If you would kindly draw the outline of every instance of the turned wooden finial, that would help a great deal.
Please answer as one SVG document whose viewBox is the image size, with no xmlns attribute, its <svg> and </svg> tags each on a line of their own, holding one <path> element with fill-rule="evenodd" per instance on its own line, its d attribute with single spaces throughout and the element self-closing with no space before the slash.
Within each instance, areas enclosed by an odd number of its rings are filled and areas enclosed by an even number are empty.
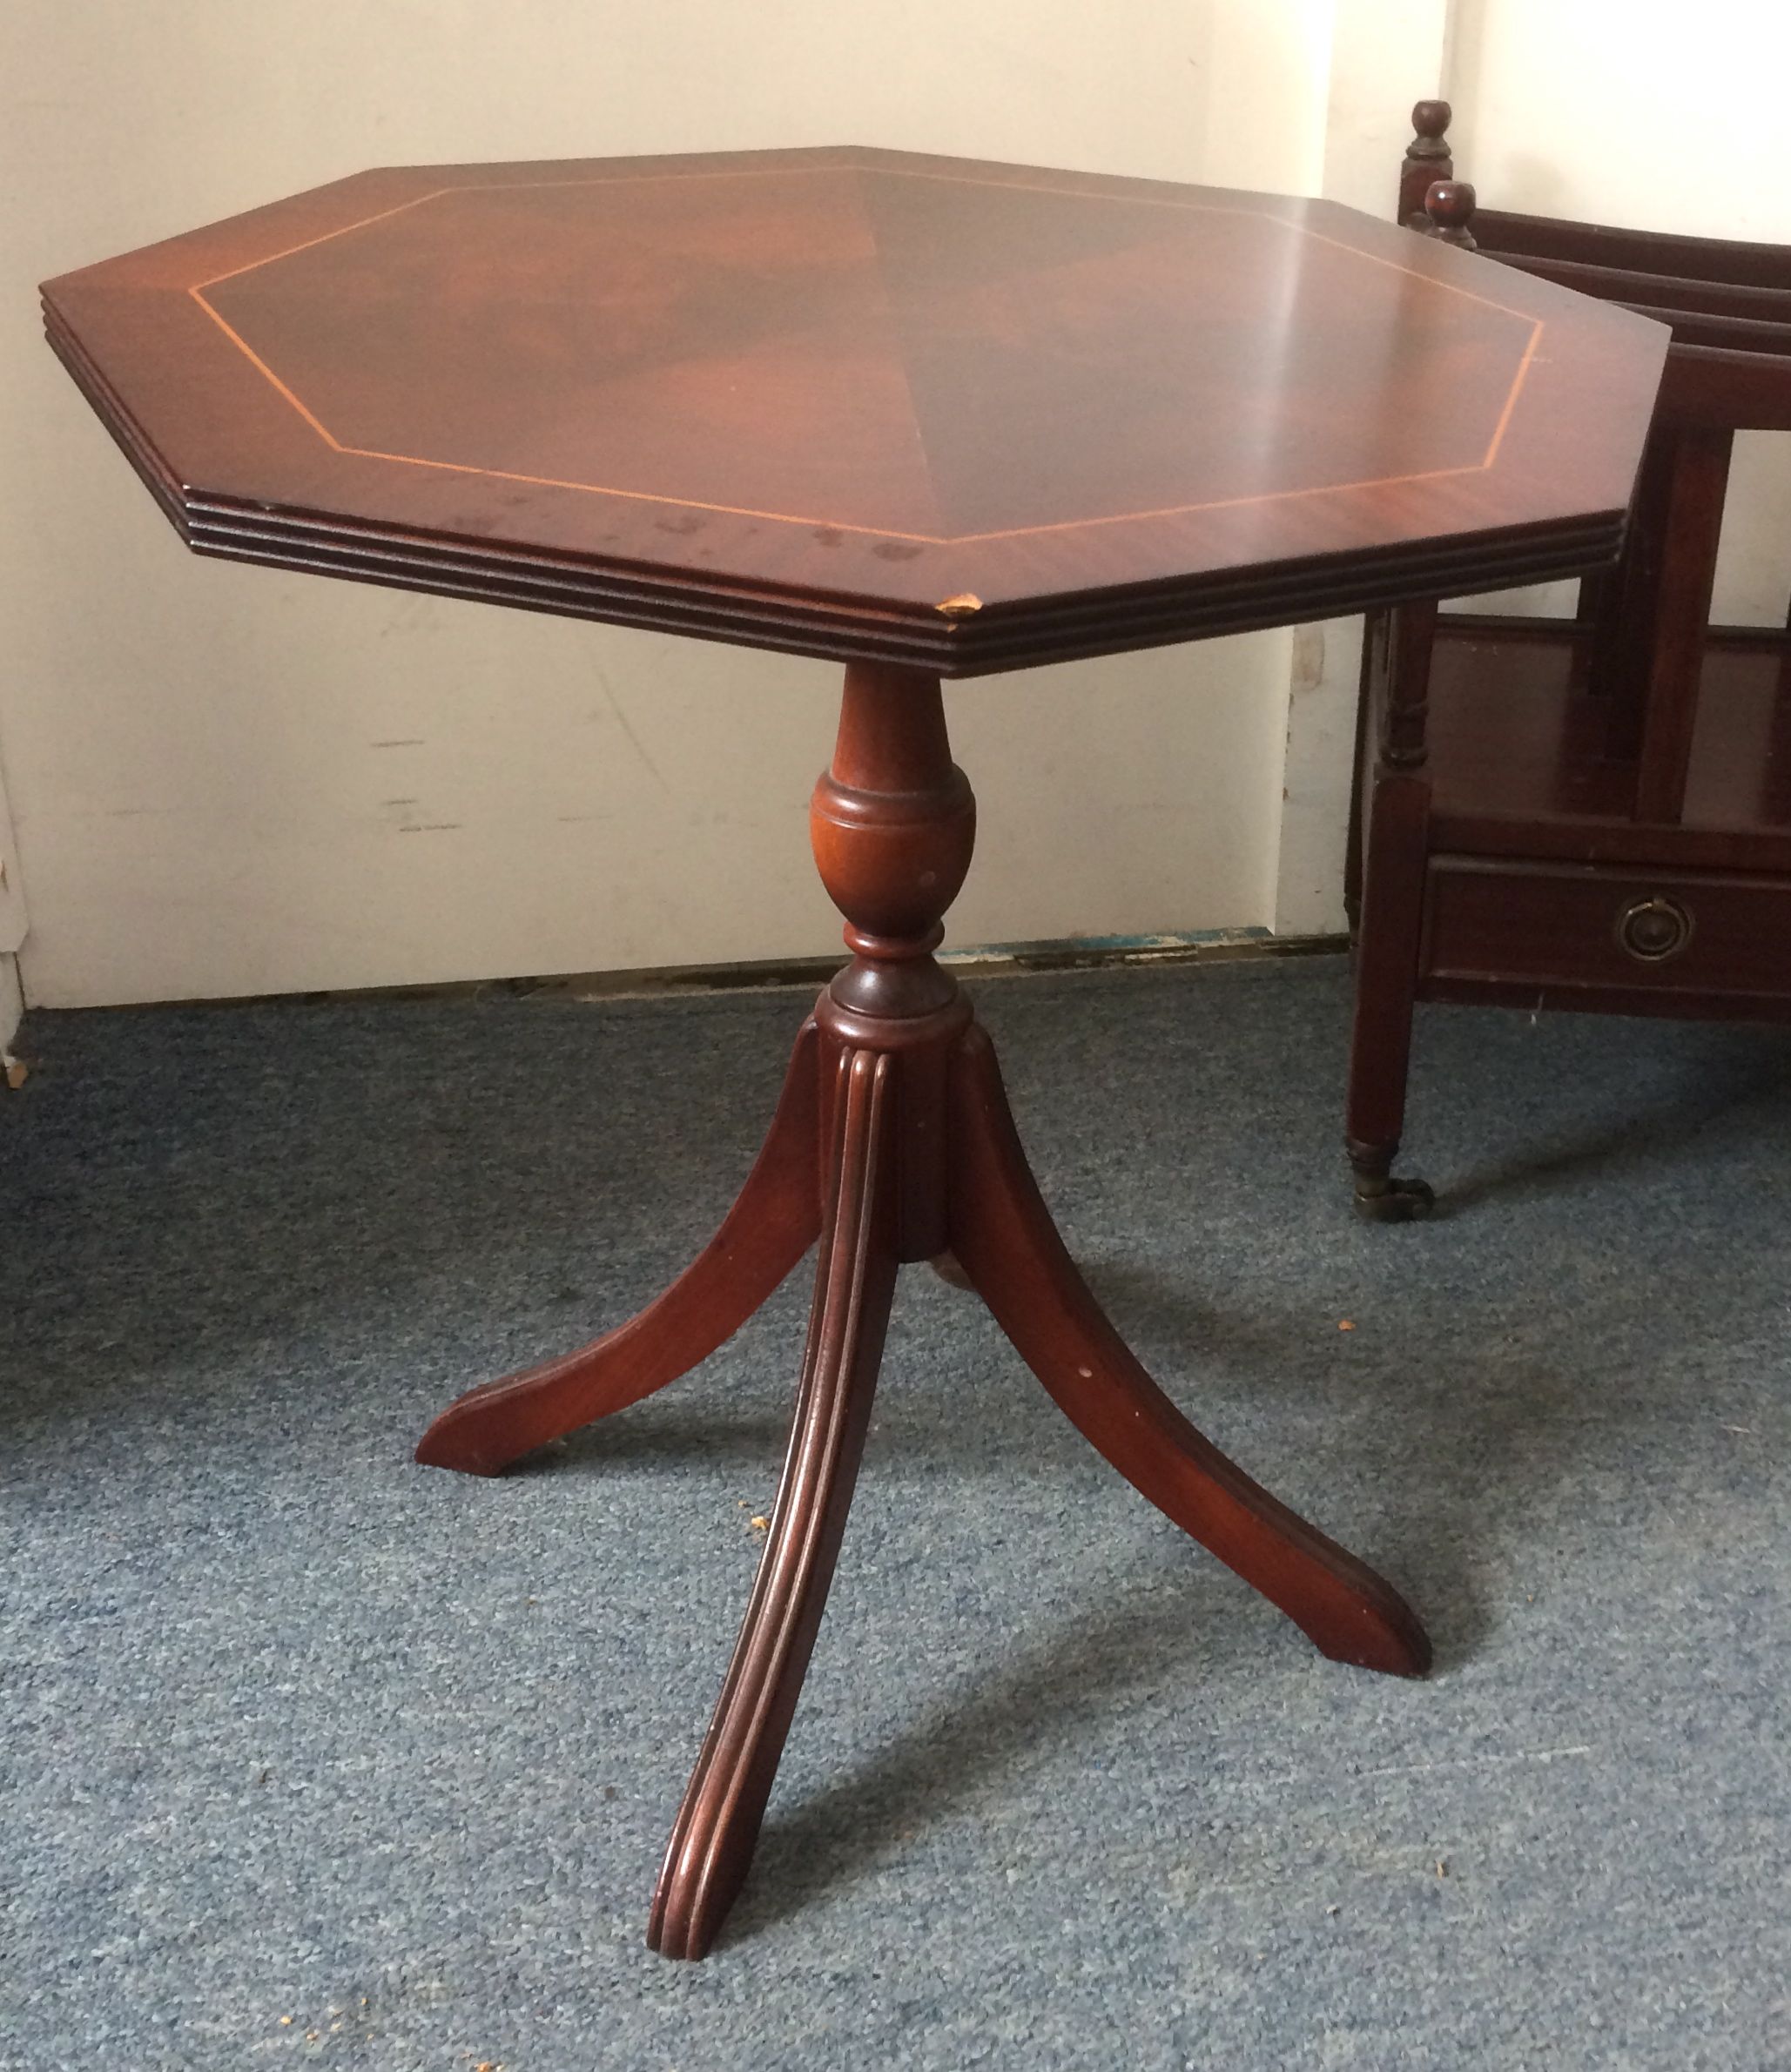
<svg viewBox="0 0 1791 2072">
<path fill-rule="evenodd" d="M 1446 131 L 1453 113 L 1449 103 L 1439 98 L 1417 102 L 1412 111 L 1413 138 L 1406 149 L 1400 178 L 1398 219 L 1413 228 L 1424 228 L 1424 205 L 1427 189 L 1435 180 L 1453 177 L 1453 162 Z"/>
<path fill-rule="evenodd" d="M 1428 234 L 1470 252 L 1478 248 L 1471 226 L 1476 206 L 1476 192 L 1472 184 L 1451 180 L 1437 180 L 1429 187 L 1424 202 Z"/>
<path fill-rule="evenodd" d="M 1414 104 L 1412 120 L 1415 136 L 1407 155 L 1435 157 L 1446 154 L 1448 148 L 1444 136 L 1452 118 L 1451 105 L 1445 99 L 1422 99 Z"/>
</svg>

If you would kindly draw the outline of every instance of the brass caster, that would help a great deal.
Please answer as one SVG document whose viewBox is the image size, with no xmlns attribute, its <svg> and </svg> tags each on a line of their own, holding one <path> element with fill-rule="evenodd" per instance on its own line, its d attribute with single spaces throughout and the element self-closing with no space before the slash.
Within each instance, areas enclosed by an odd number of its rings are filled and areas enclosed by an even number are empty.
<svg viewBox="0 0 1791 2072">
<path fill-rule="evenodd" d="M 1436 1201 L 1433 1189 L 1423 1180 L 1392 1177 L 1384 1181 L 1359 1183 L 1353 1201 L 1357 1214 L 1365 1220 L 1378 1222 L 1402 1222 L 1424 1219 L 1430 1215 Z"/>
</svg>

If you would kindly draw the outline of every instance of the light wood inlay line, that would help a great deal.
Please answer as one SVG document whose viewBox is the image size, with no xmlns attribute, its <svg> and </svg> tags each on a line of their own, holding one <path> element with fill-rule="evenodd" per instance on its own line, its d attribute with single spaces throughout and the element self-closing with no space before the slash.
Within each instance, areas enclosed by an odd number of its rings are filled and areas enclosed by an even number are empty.
<svg viewBox="0 0 1791 2072">
<path fill-rule="evenodd" d="M 952 546 L 1067 533 L 1317 496 L 1343 495 L 1484 471 L 1493 467 L 1545 326 L 1503 303 L 1267 211 L 1156 195 L 1107 195 L 1055 182 L 992 178 L 906 167 L 847 164 L 623 175 L 598 178 L 457 183 L 441 186 L 192 285 L 187 292 L 227 340 L 333 451 L 385 462 L 804 528 L 825 528 L 857 536 L 926 546 Z M 1164 506 L 1141 510 L 957 535 L 936 535 L 860 524 L 830 516 L 710 501 L 347 444 L 340 439 L 207 299 L 205 291 L 428 204 L 454 195 L 739 179 L 837 178 L 846 172 L 1027 193 L 1046 193 L 1117 207 L 1136 205 L 1263 222 L 1522 321 L 1530 320 L 1532 328 L 1484 458 L 1477 464 Z"/>
</svg>

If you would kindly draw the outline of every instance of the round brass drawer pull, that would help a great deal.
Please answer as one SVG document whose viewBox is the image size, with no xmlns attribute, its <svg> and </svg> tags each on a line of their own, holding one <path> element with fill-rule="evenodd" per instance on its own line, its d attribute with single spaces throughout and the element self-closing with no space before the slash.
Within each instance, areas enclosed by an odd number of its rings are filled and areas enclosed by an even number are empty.
<svg viewBox="0 0 1791 2072">
<path fill-rule="evenodd" d="M 1693 922 L 1690 912 L 1677 901 L 1661 895 L 1633 901 L 1619 915 L 1615 931 L 1618 945 L 1638 960 L 1652 963 L 1663 962 L 1680 953 L 1693 939 Z"/>
</svg>

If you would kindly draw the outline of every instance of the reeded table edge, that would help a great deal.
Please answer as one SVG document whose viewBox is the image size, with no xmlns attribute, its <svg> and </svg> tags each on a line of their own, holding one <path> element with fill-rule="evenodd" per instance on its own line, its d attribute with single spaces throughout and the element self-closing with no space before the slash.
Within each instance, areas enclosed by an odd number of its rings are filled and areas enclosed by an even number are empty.
<svg viewBox="0 0 1791 2072">
<path fill-rule="evenodd" d="M 636 563 L 569 557 L 219 498 L 179 481 L 52 306 L 44 302 L 44 327 L 50 346 L 184 541 L 195 553 L 810 656 L 894 663 L 956 679 L 1357 613 L 1379 605 L 1505 588 L 1582 574 L 1616 559 L 1627 514 L 1622 510 L 1380 546 L 1365 568 L 1360 549 L 1151 582 L 987 606 L 962 616 L 809 590 L 800 595 Z"/>
</svg>

